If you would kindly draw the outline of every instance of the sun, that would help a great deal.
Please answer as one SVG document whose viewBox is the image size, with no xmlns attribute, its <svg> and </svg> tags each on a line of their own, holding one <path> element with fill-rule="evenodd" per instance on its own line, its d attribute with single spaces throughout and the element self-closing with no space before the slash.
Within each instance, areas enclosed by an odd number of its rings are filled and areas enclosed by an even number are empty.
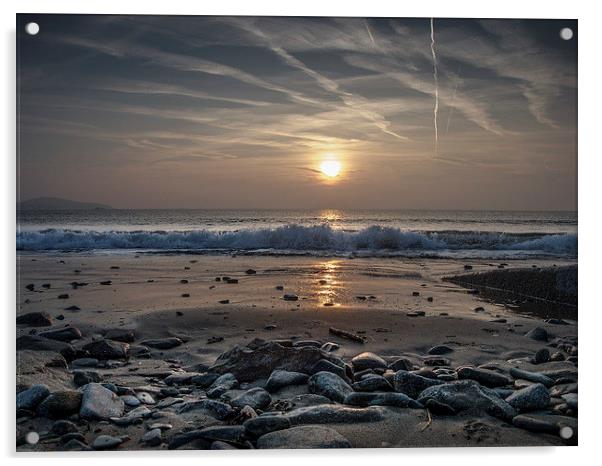
<svg viewBox="0 0 602 466">
<path fill-rule="evenodd" d="M 341 163 L 337 161 L 332 160 L 323 161 L 320 165 L 320 170 L 326 177 L 331 178 L 335 178 L 340 174 L 341 170 Z"/>
</svg>

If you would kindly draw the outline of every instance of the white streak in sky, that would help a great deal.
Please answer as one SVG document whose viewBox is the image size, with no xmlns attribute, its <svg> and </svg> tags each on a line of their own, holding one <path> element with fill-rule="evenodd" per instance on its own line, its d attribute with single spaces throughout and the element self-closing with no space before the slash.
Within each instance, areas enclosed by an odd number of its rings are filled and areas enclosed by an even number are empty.
<svg viewBox="0 0 602 466">
<path fill-rule="evenodd" d="M 433 74 L 435 86 L 435 95 L 434 118 L 435 147 L 435 154 L 437 154 L 438 148 L 438 127 L 437 123 L 439 102 L 438 76 L 437 63 L 437 59 L 435 50 L 434 27 L 434 20 L 432 17 L 430 20 L 431 36 L 431 50 L 433 61 Z"/>
<path fill-rule="evenodd" d="M 456 81 L 452 95 L 450 106 L 450 109 L 448 115 L 446 127 L 446 135 L 449 131 L 449 128 L 451 119 L 454 111 L 454 104 L 456 96 L 459 81 Z"/>
<path fill-rule="evenodd" d="M 376 46 L 376 44 L 373 36 L 370 29 L 367 21 L 365 20 L 364 19 L 364 23 L 368 34 L 373 45 Z"/>
</svg>

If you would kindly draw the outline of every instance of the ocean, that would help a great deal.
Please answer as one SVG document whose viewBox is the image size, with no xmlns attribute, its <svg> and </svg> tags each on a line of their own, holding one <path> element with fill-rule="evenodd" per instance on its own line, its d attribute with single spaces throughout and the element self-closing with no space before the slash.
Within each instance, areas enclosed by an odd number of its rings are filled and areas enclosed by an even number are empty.
<svg viewBox="0 0 602 466">
<path fill-rule="evenodd" d="M 199 210 L 185 209 L 151 210 L 94 209 L 96 210 L 22 211 L 17 213 L 16 247 L 18 251 L 69 251 L 99 253 L 119 253 L 129 251 L 168 253 L 286 255 L 360 257 L 432 257 L 514 259 L 553 257 L 572 259 L 577 257 L 577 212 L 442 211 L 318 210 Z"/>
</svg>

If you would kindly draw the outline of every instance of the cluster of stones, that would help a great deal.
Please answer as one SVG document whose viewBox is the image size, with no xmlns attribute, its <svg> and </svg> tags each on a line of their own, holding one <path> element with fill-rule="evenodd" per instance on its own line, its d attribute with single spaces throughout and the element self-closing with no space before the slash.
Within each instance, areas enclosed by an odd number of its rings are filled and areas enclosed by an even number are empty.
<svg viewBox="0 0 602 466">
<path fill-rule="evenodd" d="M 485 414 L 526 430 L 560 436 L 576 443 L 578 406 L 577 397 L 576 339 L 568 338 L 553 340 L 529 359 L 530 367 L 552 360 L 551 347 L 565 359 L 572 358 L 574 368 L 533 371 L 520 368 L 520 360 L 509 361 L 511 367 L 505 370 L 494 364 L 452 367 L 448 357 L 455 349 L 444 345 L 431 348 L 419 364 L 407 358 L 392 358 L 364 352 L 347 361 L 334 355 L 339 346 L 333 342 L 277 340 L 269 341 L 255 340 L 246 346 L 237 346 L 222 354 L 211 367 L 179 368 L 150 377 L 148 385 L 128 387 L 111 382 L 110 375 L 100 373 L 99 368 L 124 366 L 156 349 L 169 349 L 183 344 L 178 338 L 145 340 L 135 349 L 133 331 L 108 331 L 104 337 L 81 346 L 70 345 L 82 335 L 77 329 L 67 327 L 24 337 L 18 346 L 31 350 L 56 351 L 57 366 L 62 366 L 73 374 L 73 388 L 51 392 L 46 385 L 18 386 L 16 406 L 18 426 L 26 420 L 41 417 L 51 421 L 48 430 L 40 433 L 42 442 L 50 443 L 60 450 L 114 449 L 123 444 L 125 448 L 214 449 L 265 448 L 342 448 L 351 446 L 350 441 L 330 426 L 340 423 L 348 424 L 378 422 L 392 409 L 428 410 L 435 423 L 438 416 L 453 416 L 465 412 Z M 123 434 L 89 436 L 100 423 L 109 424 Z M 142 425 L 143 433 L 134 441 L 128 428 Z M 17 445 L 25 445 L 27 432 L 18 430 Z M 298 387 L 298 394 L 282 398 L 278 393 Z"/>
</svg>

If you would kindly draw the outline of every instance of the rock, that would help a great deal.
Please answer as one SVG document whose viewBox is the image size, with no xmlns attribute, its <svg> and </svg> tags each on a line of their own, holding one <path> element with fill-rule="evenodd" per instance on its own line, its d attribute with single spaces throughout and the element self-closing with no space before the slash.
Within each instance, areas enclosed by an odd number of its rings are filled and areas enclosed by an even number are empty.
<svg viewBox="0 0 602 466">
<path fill-rule="evenodd" d="M 206 388 L 212 385 L 220 376 L 219 374 L 215 373 L 203 373 L 190 378 L 190 383 L 200 386 L 202 388 Z"/>
<path fill-rule="evenodd" d="M 251 275 L 258 273 L 253 269 L 248 269 L 244 272 L 246 273 L 244 274 Z"/>
<path fill-rule="evenodd" d="M 126 405 L 132 407 L 137 407 L 141 405 L 141 401 L 135 396 L 131 395 L 125 395 L 121 396 L 121 398 Z"/>
<path fill-rule="evenodd" d="M 407 313 L 406 316 L 411 317 L 420 317 L 425 316 L 425 311 L 421 311 L 417 310 L 418 311 L 412 311 Z"/>
<path fill-rule="evenodd" d="M 542 348 L 535 353 L 534 358 L 534 363 L 537 364 L 542 364 L 548 362 L 550 359 L 550 353 L 548 349 L 546 348 Z"/>
<path fill-rule="evenodd" d="M 293 449 L 328 448 L 351 448 L 351 445 L 347 439 L 333 429 L 321 426 L 299 426 L 291 428 L 268 433 L 260 437 L 257 442 L 257 447 L 261 449 Z"/>
<path fill-rule="evenodd" d="M 356 391 L 361 392 L 392 391 L 394 387 L 383 377 L 378 375 L 372 375 L 352 384 L 352 388 Z"/>
<path fill-rule="evenodd" d="M 423 359 L 423 364 L 427 366 L 439 367 L 440 366 L 450 366 L 452 362 L 448 359 L 440 356 L 428 356 Z"/>
<path fill-rule="evenodd" d="M 153 413 L 145 406 L 140 406 L 128 412 L 125 416 L 121 417 L 112 417 L 109 419 L 117 425 L 122 426 L 128 426 L 133 424 L 137 424 L 141 423 L 144 418 L 149 416 Z"/>
<path fill-rule="evenodd" d="M 448 405 L 431 398 L 427 400 L 425 407 L 434 414 L 441 415 L 456 415 L 456 410 L 452 408 L 452 407 Z"/>
<path fill-rule="evenodd" d="M 297 395 L 287 400 L 290 404 L 292 408 L 297 408 L 310 406 L 314 406 L 322 404 L 333 404 L 334 402 L 328 398 L 321 395 L 313 394 L 310 393 L 306 394 Z"/>
<path fill-rule="evenodd" d="M 199 435 L 204 438 L 212 440 L 226 441 L 227 442 L 242 443 L 245 430 L 243 426 L 214 426 L 206 427 L 200 430 Z"/>
<path fill-rule="evenodd" d="M 101 381 L 101 377 L 99 373 L 94 371 L 86 371 L 78 370 L 74 372 L 74 384 L 78 387 L 88 384 L 88 383 L 99 382 Z"/>
<path fill-rule="evenodd" d="M 73 340 L 82 338 L 82 334 L 80 330 L 74 327 L 66 327 L 59 329 L 40 332 L 39 336 L 46 338 L 65 342 L 69 342 Z"/>
<path fill-rule="evenodd" d="M 53 323 L 51 315 L 46 312 L 33 312 L 21 315 L 16 318 L 16 324 L 31 327 L 40 327 L 51 326 Z"/>
<path fill-rule="evenodd" d="M 556 325 L 568 325 L 570 324 L 566 321 L 562 319 L 554 318 L 550 318 L 545 320 L 546 323 Z"/>
<path fill-rule="evenodd" d="M 63 444 L 60 448 L 61 451 L 90 451 L 93 449 L 81 441 L 76 439 L 70 439 L 70 440 Z"/>
<path fill-rule="evenodd" d="M 246 433 L 253 437 L 259 437 L 270 432 L 291 428 L 290 420 L 285 415 L 279 415 L 267 414 L 247 420 L 243 424 Z"/>
<path fill-rule="evenodd" d="M 146 404 L 156 404 L 155 400 L 152 395 L 146 392 L 139 392 L 135 395 L 140 401 L 141 403 Z"/>
<path fill-rule="evenodd" d="M 562 427 L 570 427 L 575 432 L 577 432 L 577 420 L 567 416 L 540 414 L 520 414 L 512 419 L 512 423 L 517 427 L 527 430 L 535 432 L 550 433 L 548 434 L 558 435 Z"/>
<path fill-rule="evenodd" d="M 565 384 L 557 384 L 550 388 L 549 392 L 551 397 L 559 397 L 565 394 L 570 393 L 577 393 L 578 389 L 578 383 L 567 383 Z"/>
<path fill-rule="evenodd" d="M 54 435 L 63 437 L 62 436 L 69 433 L 77 432 L 78 430 L 77 426 L 73 422 L 65 420 L 56 420 L 52 425 L 50 432 Z"/>
<path fill-rule="evenodd" d="M 555 383 L 553 379 L 541 373 L 532 372 L 516 368 L 511 368 L 509 372 L 511 376 L 517 379 L 521 379 L 530 381 L 536 383 L 544 384 L 547 388 L 551 386 Z"/>
<path fill-rule="evenodd" d="M 410 371 L 413 370 L 414 365 L 413 364 L 409 359 L 405 358 L 400 358 L 398 359 L 397 359 L 388 366 L 392 371 L 396 372 L 400 370 L 406 371 Z"/>
<path fill-rule="evenodd" d="M 242 409 L 246 406 L 249 406 L 255 410 L 262 410 L 271 404 L 272 400 L 271 397 L 267 391 L 261 388 L 255 387 L 231 400 L 230 405 L 236 408 Z"/>
<path fill-rule="evenodd" d="M 70 344 L 33 335 L 22 335 L 16 339 L 16 347 L 17 351 L 29 350 L 34 351 L 48 351 L 60 353 L 67 361 L 72 360 L 76 354 L 75 349 Z"/>
<path fill-rule="evenodd" d="M 325 342 L 320 348 L 324 351 L 328 353 L 333 352 L 339 349 L 340 347 L 341 346 L 336 343 L 332 342 Z"/>
<path fill-rule="evenodd" d="M 82 393 L 74 390 L 65 390 L 51 393 L 39 406 L 38 411 L 39 413 L 47 417 L 57 419 L 66 418 L 77 413 L 80 409 L 82 398 Z"/>
<path fill-rule="evenodd" d="M 29 284 L 25 286 L 26 289 L 30 291 L 34 291 L 35 287 L 35 285 L 33 284 Z"/>
<path fill-rule="evenodd" d="M 201 448 L 205 449 L 210 448 L 211 442 L 205 439 L 203 435 L 202 430 L 198 429 L 196 430 L 188 431 L 179 433 L 173 436 L 169 440 L 168 447 L 170 450 L 179 448 L 192 442 L 195 442 L 195 448 L 197 449 Z M 202 444 L 198 445 L 198 440 L 202 440 Z"/>
<path fill-rule="evenodd" d="M 250 382 L 260 378 L 268 378 L 275 369 L 301 372 L 309 374 L 314 365 L 320 360 L 325 359 L 333 362 L 337 359 L 317 348 L 309 347 L 288 347 L 275 342 L 259 340 L 254 340 L 246 346 L 237 346 L 221 355 L 210 369 L 210 371 L 222 374 L 230 372 L 241 382 Z"/>
<path fill-rule="evenodd" d="M 369 352 L 364 352 L 358 355 L 351 359 L 351 364 L 355 372 L 362 371 L 362 370 L 379 368 L 382 369 L 386 369 L 387 365 L 386 361 L 379 356 L 373 353 Z"/>
<path fill-rule="evenodd" d="M 110 449 L 114 448 L 118 446 L 123 442 L 121 438 L 107 435 L 100 435 L 94 439 L 92 444 L 92 448 L 96 450 L 103 450 Z"/>
<path fill-rule="evenodd" d="M 442 384 L 443 382 L 435 379 L 431 379 L 411 372 L 400 370 L 395 373 L 394 380 L 394 385 L 395 391 L 403 393 L 414 399 L 418 398 L 421 392 L 429 387 Z"/>
<path fill-rule="evenodd" d="M 347 395 L 343 403 L 347 405 L 366 407 L 369 406 L 391 406 L 403 408 L 422 408 L 421 404 L 406 395 L 402 393 L 378 392 L 373 393 L 351 393 Z"/>
<path fill-rule="evenodd" d="M 59 295 L 58 295 L 57 299 L 69 299 L 69 294 L 61 294 Z"/>
<path fill-rule="evenodd" d="M 238 448 L 226 442 L 220 441 L 215 441 L 211 443 L 210 450 L 237 450 Z"/>
<path fill-rule="evenodd" d="M 492 388 L 504 386 L 512 384 L 512 380 L 506 376 L 492 370 L 465 366 L 457 369 L 457 372 L 459 379 L 468 379 L 477 381 L 480 384 Z"/>
<path fill-rule="evenodd" d="M 191 379 L 196 376 L 202 375 L 197 372 L 179 372 L 170 375 L 164 379 L 165 384 L 170 385 L 178 385 L 187 384 L 191 383 Z M 217 375 L 214 377 L 217 378 Z"/>
<path fill-rule="evenodd" d="M 533 339 L 531 340 L 542 341 L 547 342 L 548 338 L 548 334 L 546 330 L 544 328 L 540 327 L 535 327 L 526 334 L 524 335 L 528 338 Z"/>
<path fill-rule="evenodd" d="M 209 388 L 207 391 L 207 396 L 210 398 L 217 398 L 224 394 L 225 392 L 229 390 L 237 387 L 239 383 L 235 376 L 231 373 L 227 373 L 217 378 Z"/>
<path fill-rule="evenodd" d="M 320 341 L 314 340 L 300 340 L 293 343 L 293 347 L 312 347 L 319 348 L 322 346 Z"/>
<path fill-rule="evenodd" d="M 199 400 L 183 403 L 177 408 L 177 412 L 180 414 L 198 410 L 208 411 L 215 418 L 222 420 L 229 416 L 234 412 L 231 406 L 225 403 L 219 401 L 208 399 Z"/>
<path fill-rule="evenodd" d="M 16 410 L 22 410 L 20 409 L 31 410 L 35 410 L 38 405 L 50 394 L 49 388 L 43 384 L 38 384 L 32 386 L 32 387 L 17 394 L 16 399 Z"/>
<path fill-rule="evenodd" d="M 354 390 L 342 379 L 342 378 L 335 374 L 323 371 L 315 374 L 309 378 L 308 383 L 310 393 L 322 395 L 328 398 L 342 403 L 346 396 Z"/>
<path fill-rule="evenodd" d="M 146 444 L 150 446 L 159 446 L 162 442 L 162 433 L 161 429 L 156 428 L 149 431 L 144 434 L 141 439 L 141 442 Z"/>
<path fill-rule="evenodd" d="M 102 340 L 94 341 L 83 346 L 82 349 L 87 352 L 89 356 L 100 360 L 119 359 L 127 359 L 129 355 L 129 344 L 104 339 Z"/>
<path fill-rule="evenodd" d="M 442 355 L 450 353 L 454 351 L 451 347 L 444 345 L 438 345 L 429 349 L 428 352 L 429 355 Z"/>
<path fill-rule="evenodd" d="M 287 301 L 296 301 L 300 298 L 297 295 L 293 294 L 285 294 L 283 297 L 284 300 Z"/>
<path fill-rule="evenodd" d="M 286 413 L 292 425 L 309 424 L 325 424 L 336 423 L 347 424 L 379 421 L 385 419 L 386 409 L 380 406 L 373 406 L 362 408 L 349 407 L 334 403 L 332 404 L 323 404 L 297 408 Z"/>
<path fill-rule="evenodd" d="M 550 402 L 550 396 L 547 388 L 543 384 L 535 383 L 535 384 L 517 391 L 505 399 L 509 404 L 519 412 L 542 409 L 547 408 Z"/>
<path fill-rule="evenodd" d="M 99 363 L 98 359 L 94 358 L 80 358 L 73 360 L 71 364 L 72 366 L 73 367 L 78 367 L 82 368 L 89 367 L 97 367 Z"/>
<path fill-rule="evenodd" d="M 174 337 L 167 337 L 169 338 L 153 339 L 146 340 L 141 342 L 141 344 L 155 349 L 167 350 L 181 345 L 183 342 L 180 338 Z"/>
<path fill-rule="evenodd" d="M 279 390 L 284 387 L 292 385 L 299 385 L 307 383 L 309 376 L 305 374 L 298 372 L 279 370 L 274 370 L 266 382 L 265 388 L 268 392 L 273 393 Z"/>
<path fill-rule="evenodd" d="M 310 372 L 313 374 L 320 372 L 330 372 L 337 375 L 346 381 L 350 381 L 349 375 L 346 368 L 324 359 L 322 359 L 315 364 L 312 368 Z"/>
<path fill-rule="evenodd" d="M 110 340 L 118 341 L 127 343 L 131 343 L 135 341 L 136 337 L 135 331 L 131 329 L 126 329 L 119 328 L 115 329 L 111 329 L 107 331 L 104 335 L 104 337 Z"/>
<path fill-rule="evenodd" d="M 83 387 L 83 394 L 80 412 L 80 417 L 88 419 L 108 419 L 114 417 L 121 417 L 124 411 L 124 402 L 114 393 L 101 385 L 97 383 L 91 383 Z"/>
<path fill-rule="evenodd" d="M 438 402 L 447 405 L 457 412 L 472 410 L 483 411 L 492 416 L 505 420 L 511 420 L 516 414 L 514 408 L 496 394 L 493 390 L 480 386 L 477 382 L 470 380 L 463 380 L 430 387 L 423 391 L 417 401 L 425 405 L 429 399 L 433 399 Z"/>
<path fill-rule="evenodd" d="M 578 410 L 578 395 L 575 393 L 568 393 L 562 395 L 562 399 L 564 399 L 569 408 L 574 410 Z"/>
</svg>

